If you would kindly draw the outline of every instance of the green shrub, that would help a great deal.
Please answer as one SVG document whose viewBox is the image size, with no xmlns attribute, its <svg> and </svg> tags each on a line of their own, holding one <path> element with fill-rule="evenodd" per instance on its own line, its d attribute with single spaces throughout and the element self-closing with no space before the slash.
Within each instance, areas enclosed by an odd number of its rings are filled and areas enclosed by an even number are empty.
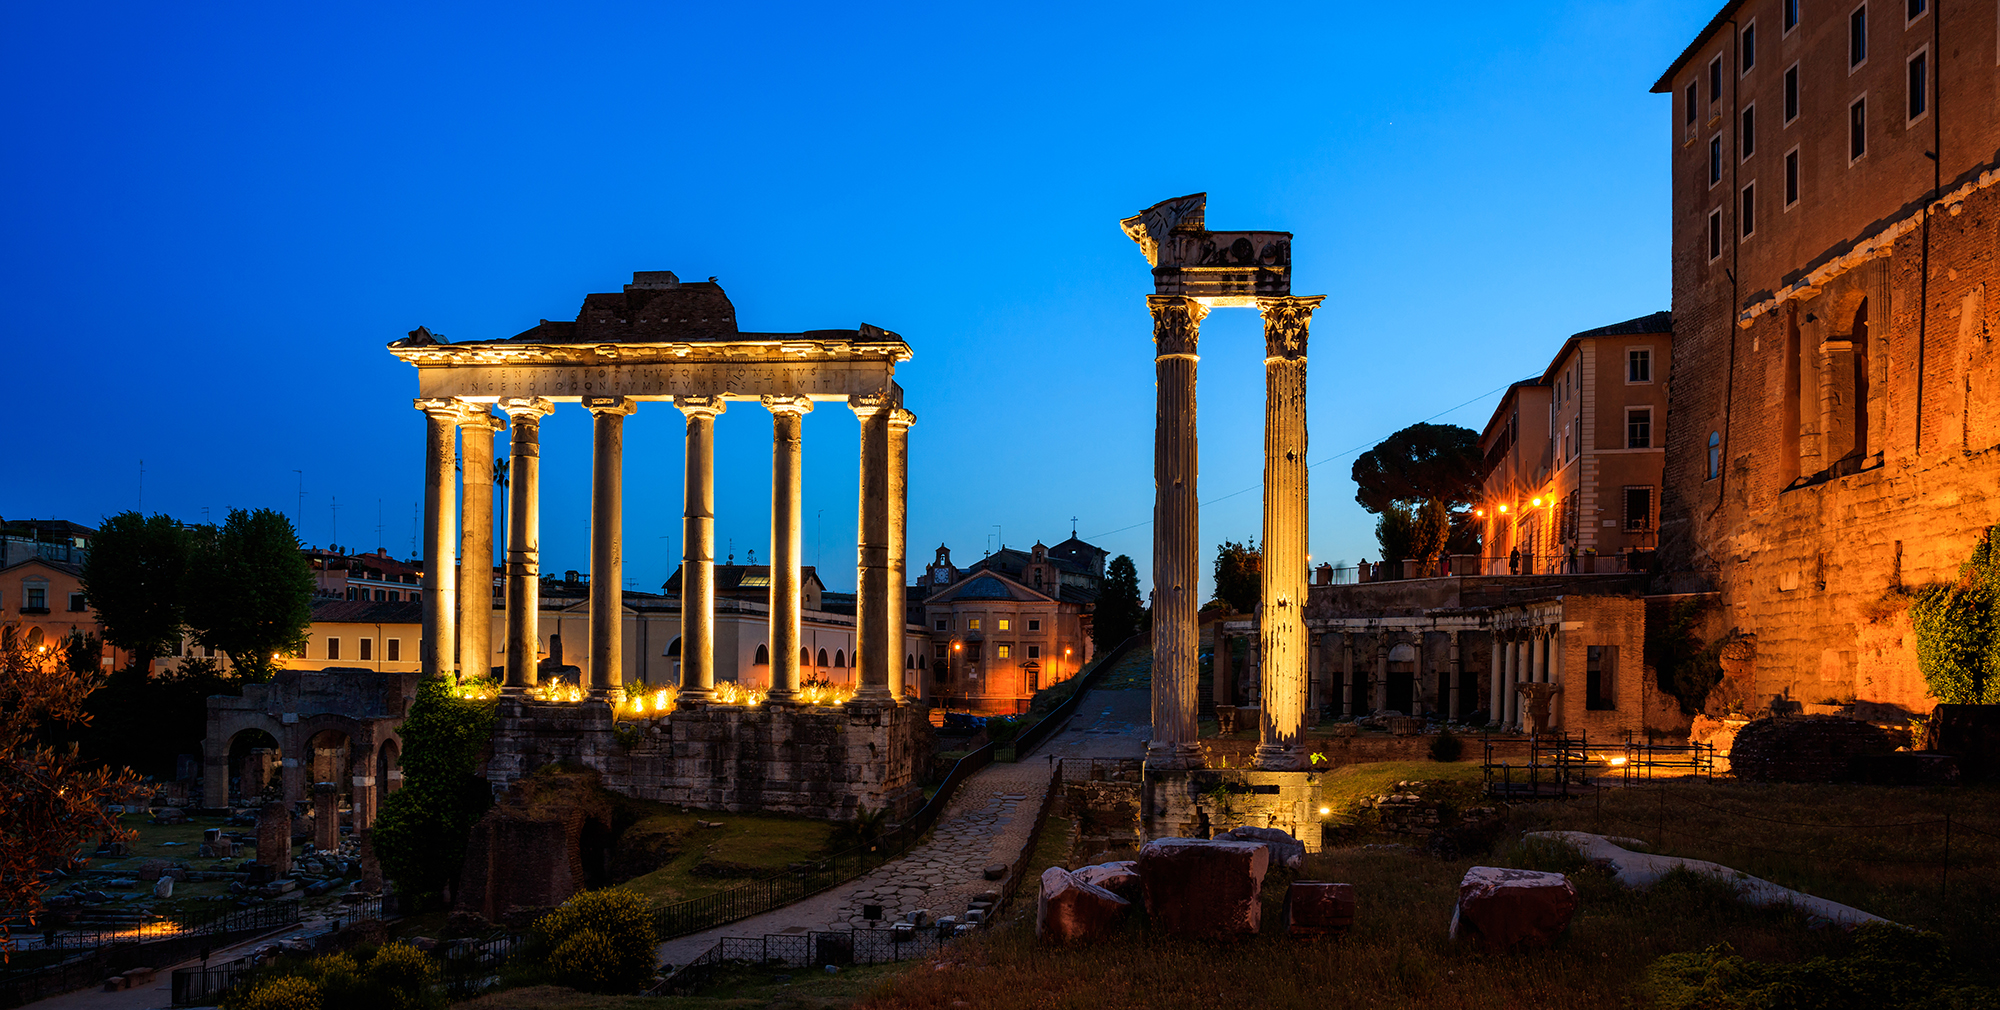
<svg viewBox="0 0 2000 1010">
<path fill-rule="evenodd" d="M 1869 923 L 1856 928 L 1852 936 L 1853 950 L 1840 957 L 1823 956 L 1792 964 L 1748 960 L 1736 954 L 1728 944 L 1718 944 L 1702 951 L 1665 955 L 1647 971 L 1647 985 L 1661 1010 L 1935 1010 L 2000 1006 L 1993 992 L 1957 984 L 1941 936 L 1888 923 Z"/>
<path fill-rule="evenodd" d="M 637 992 L 651 977 L 657 966 L 657 934 L 650 905 L 639 895 L 622 887 L 581 892 L 535 923 L 535 932 L 548 956 L 549 971 L 562 983 L 581 990 L 608 994 Z"/>
<path fill-rule="evenodd" d="M 1429 755 L 1433 761 L 1444 763 L 1458 762 L 1463 752 L 1463 741 L 1447 728 L 1442 730 L 1430 744 Z"/>
<path fill-rule="evenodd" d="M 322 995 L 320 989 L 312 982 L 300 976 L 281 976 L 258 982 L 248 989 L 240 1000 L 233 1002 L 233 1010 L 322 1010 Z"/>
<path fill-rule="evenodd" d="M 443 1006 L 446 1000 L 437 985 L 440 972 L 436 962 L 410 944 L 398 942 L 385 945 L 367 962 L 365 972 L 367 987 L 374 997 L 374 1002 L 357 1010 L 432 1010 Z M 328 1010 L 337 1010 L 329 1003 Z"/>
<path fill-rule="evenodd" d="M 1961 568 L 1958 582 L 1930 587 L 1920 593 L 1908 613 L 1917 639 L 1917 663 L 1932 694 L 1945 704 L 1989 704 L 2000 702 L 2000 543 L 1996 543 L 1995 529 L 1987 530 Z"/>
</svg>

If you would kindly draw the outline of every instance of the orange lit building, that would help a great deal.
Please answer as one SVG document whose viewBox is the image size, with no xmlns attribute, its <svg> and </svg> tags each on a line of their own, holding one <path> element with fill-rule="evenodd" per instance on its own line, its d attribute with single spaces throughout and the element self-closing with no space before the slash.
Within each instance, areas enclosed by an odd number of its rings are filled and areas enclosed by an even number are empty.
<svg viewBox="0 0 2000 1010">
<path fill-rule="evenodd" d="M 930 706 L 992 714 L 1023 712 L 1036 691 L 1074 676 L 1092 658 L 1087 614 L 1093 608 L 1103 574 L 1104 552 L 1073 537 L 1052 549 L 1038 543 L 1028 552 L 1004 549 L 962 570 L 953 565 L 948 548 L 941 546 L 924 576 L 923 616 L 929 631 L 929 650 L 905 682 Z"/>
</svg>

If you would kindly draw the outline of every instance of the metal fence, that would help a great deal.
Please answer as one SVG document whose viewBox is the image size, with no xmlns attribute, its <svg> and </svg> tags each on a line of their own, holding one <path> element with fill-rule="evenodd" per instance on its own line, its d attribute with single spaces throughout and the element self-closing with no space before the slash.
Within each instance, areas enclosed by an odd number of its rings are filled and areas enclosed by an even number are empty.
<svg viewBox="0 0 2000 1010">
<path fill-rule="evenodd" d="M 1050 735 L 1061 729 L 1077 711 L 1086 693 L 1094 687 L 1104 671 L 1110 669 L 1130 650 L 1148 640 L 1145 634 L 1134 634 L 1094 660 L 1092 664 L 1075 679 L 1076 686 L 1065 700 L 1054 707 L 1041 719 L 1017 733 L 1012 741 L 1017 760 L 1027 756 Z"/>
<path fill-rule="evenodd" d="M 1675 745 L 1638 742 L 1628 739 L 1624 745 L 1622 765 L 1623 781 L 1628 786 L 1643 780 L 1650 780 L 1657 774 L 1713 779 L 1715 775 L 1716 751 L 1712 744 L 1695 743 Z"/>
<path fill-rule="evenodd" d="M 929 956 L 948 942 L 957 927 L 929 927 L 905 929 L 887 928 L 771 934 L 756 938 L 725 937 L 701 955 L 674 971 L 649 993 L 653 995 L 689 995 L 712 983 L 718 974 L 730 968 L 817 968 L 827 965 L 843 966 L 880 964 Z"/>
<path fill-rule="evenodd" d="M 198 956 L 209 949 L 300 922 L 299 901 L 274 902 L 231 913 L 203 925 L 160 934 L 110 934 L 113 939 L 63 962 L 11 975 L 0 975 L 0 1007 L 15 1007 L 56 994 L 72 991 L 141 966 L 163 966 Z"/>
<path fill-rule="evenodd" d="M 1589 763 L 1584 734 L 1571 735 L 1557 732 L 1537 734 L 1525 738 L 1484 735 L 1483 788 L 1488 795 L 1503 799 L 1572 798 L 1589 790 Z"/>
</svg>

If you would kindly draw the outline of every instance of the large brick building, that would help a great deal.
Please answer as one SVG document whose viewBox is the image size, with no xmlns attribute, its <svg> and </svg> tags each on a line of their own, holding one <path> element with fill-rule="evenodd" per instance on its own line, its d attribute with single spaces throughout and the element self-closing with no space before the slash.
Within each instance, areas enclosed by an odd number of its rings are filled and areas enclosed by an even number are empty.
<svg viewBox="0 0 2000 1010">
<path fill-rule="evenodd" d="M 1917 710 L 1929 708 L 1898 591 L 1951 577 L 1983 529 L 2000 519 L 2000 387 L 1996 380 L 1996 226 L 2000 224 L 2000 21 L 1993 2 L 1745 0 L 1725 5 L 1652 89 L 1671 96 L 1674 346 L 1660 539 L 1667 589 L 1720 591 L 1720 623 L 1753 637 L 1755 691 L 1806 702 L 1857 699 Z"/>
</svg>

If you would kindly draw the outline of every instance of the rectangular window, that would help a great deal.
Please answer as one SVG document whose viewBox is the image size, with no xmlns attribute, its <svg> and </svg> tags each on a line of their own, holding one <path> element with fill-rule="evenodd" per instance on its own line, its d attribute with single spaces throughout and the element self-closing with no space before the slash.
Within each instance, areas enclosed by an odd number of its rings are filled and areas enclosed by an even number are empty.
<svg viewBox="0 0 2000 1010">
<path fill-rule="evenodd" d="M 1649 486 L 1629 486 L 1625 489 L 1625 529 L 1629 531 L 1645 531 L 1653 528 L 1653 488 Z"/>
<path fill-rule="evenodd" d="M 1721 256 L 1722 250 L 1722 227 L 1720 209 L 1711 210 L 1709 217 L 1708 238 L 1708 259 L 1713 261 Z"/>
<path fill-rule="evenodd" d="M 934 645 L 934 650 L 933 659 L 940 661 L 948 661 L 948 651 L 949 647 L 943 643 L 938 643 Z"/>
<path fill-rule="evenodd" d="M 1921 17 L 1927 10 L 1928 6 L 1927 0 L 1906 0 L 1906 24 L 1914 21 Z"/>
<path fill-rule="evenodd" d="M 1741 214 L 1740 219 L 1741 237 L 1746 238 L 1755 233 L 1755 182 L 1744 187 L 1741 193 Z"/>
<path fill-rule="evenodd" d="M 1798 202 L 1800 194 L 1799 164 L 1800 151 L 1796 148 L 1787 153 L 1785 160 L 1785 206 L 1789 208 Z"/>
<path fill-rule="evenodd" d="M 1591 710 L 1616 710 L 1614 674 L 1616 646 L 1587 646 L 1586 661 L 1586 709 Z"/>
<path fill-rule="evenodd" d="M 1746 160 L 1755 153 L 1756 140 L 1755 133 L 1755 107 L 1753 103 L 1742 110 L 1740 120 L 1741 124 L 1739 150 L 1739 157 Z"/>
<path fill-rule="evenodd" d="M 1712 59 L 1709 68 L 1709 99 L 1712 106 L 1720 102 L 1722 90 L 1722 77 L 1723 69 L 1722 56 L 1718 55 Z"/>
<path fill-rule="evenodd" d="M 1865 3 L 1851 12 L 1849 44 L 1850 52 L 1850 69 L 1859 67 L 1867 59 L 1867 24 L 1866 20 L 1867 8 Z"/>
<path fill-rule="evenodd" d="M 1041 621 L 1038 619 L 1029 619 L 1027 631 L 1028 630 L 1032 632 L 1041 630 Z"/>
<path fill-rule="evenodd" d="M 967 624 L 967 629 L 971 631 L 980 631 L 982 622 L 980 618 L 969 618 Z"/>
<path fill-rule="evenodd" d="M 998 643 L 996 646 L 996 659 L 1007 659 L 1011 658 L 1011 643 Z"/>
<path fill-rule="evenodd" d="M 1783 0 L 1782 9 L 1783 32 L 1787 34 L 1798 25 L 1800 17 L 1800 0 Z"/>
<path fill-rule="evenodd" d="M 1784 122 L 1788 125 L 1798 118 L 1800 109 L 1799 86 L 1799 68 L 1796 64 L 1786 71 L 1783 84 Z"/>
<path fill-rule="evenodd" d="M 1037 644 L 1031 644 L 1027 646 L 1027 658 L 1032 659 L 1039 659 L 1041 655 L 1041 646 Z"/>
<path fill-rule="evenodd" d="M 1628 350 L 1628 383 L 1645 383 L 1651 381 L 1650 372 L 1650 348 L 1633 348 Z"/>
<path fill-rule="evenodd" d="M 1865 109 L 1865 97 L 1855 100 L 1850 109 L 1850 162 L 1857 160 L 1866 153 L 1865 127 L 1866 118 Z"/>
<path fill-rule="evenodd" d="M 184 640 L 176 640 L 173 645 L 172 655 L 177 658 L 182 657 L 185 653 L 186 644 Z"/>
<path fill-rule="evenodd" d="M 1006 618 L 997 619 L 997 631 L 1007 631 L 1011 630 L 1011 620 Z"/>
<path fill-rule="evenodd" d="M 1691 127 L 1697 123 L 1699 117 L 1698 106 L 1699 81 L 1690 81 L 1685 90 L 1685 124 Z"/>
<path fill-rule="evenodd" d="M 326 658 L 330 660 L 337 660 L 341 658 L 341 643 L 339 637 L 330 637 L 326 640 L 327 648 L 327 654 Z"/>
<path fill-rule="evenodd" d="M 1740 56 L 1740 74 L 1748 72 L 1755 67 L 1757 53 L 1756 48 L 1756 26 L 1754 18 L 1743 27 L 1741 35 Z"/>
<path fill-rule="evenodd" d="M 1652 448 L 1650 435 L 1652 415 L 1650 406 L 1627 409 L 1627 448 L 1634 449 Z"/>
<path fill-rule="evenodd" d="M 948 631 L 948 618 L 939 618 L 934 621 L 934 630 L 941 632 Z"/>
<path fill-rule="evenodd" d="M 46 609 L 47 605 L 46 598 L 46 588 L 42 586 L 26 586 L 24 606 L 28 609 Z"/>
<path fill-rule="evenodd" d="M 386 660 L 393 662 L 400 661 L 400 639 L 394 638 L 385 639 L 386 643 Z"/>
<path fill-rule="evenodd" d="M 1927 111 L 1927 91 L 1928 85 L 1927 62 L 1927 51 L 1920 51 L 1908 61 L 1908 121 L 1914 121 L 1922 117 Z"/>
<path fill-rule="evenodd" d="M 386 600 L 386 591 L 378 589 L 373 591 L 373 600 L 379 602 Z"/>
<path fill-rule="evenodd" d="M 1711 187 L 1719 183 L 1722 177 L 1722 168 L 1723 164 L 1721 139 L 1719 134 L 1711 138 L 1709 153 L 1709 183 Z"/>
<path fill-rule="evenodd" d="M 71 612 L 81 612 L 86 610 L 85 594 L 77 592 L 71 592 L 69 596 L 68 610 Z"/>
<path fill-rule="evenodd" d="M 202 648 L 203 658 L 212 659 L 216 657 L 216 651 L 213 646 L 205 645 Z"/>
<path fill-rule="evenodd" d="M 362 661 L 372 661 L 373 657 L 372 653 L 373 639 L 364 637 L 358 640 L 358 659 Z"/>
</svg>

